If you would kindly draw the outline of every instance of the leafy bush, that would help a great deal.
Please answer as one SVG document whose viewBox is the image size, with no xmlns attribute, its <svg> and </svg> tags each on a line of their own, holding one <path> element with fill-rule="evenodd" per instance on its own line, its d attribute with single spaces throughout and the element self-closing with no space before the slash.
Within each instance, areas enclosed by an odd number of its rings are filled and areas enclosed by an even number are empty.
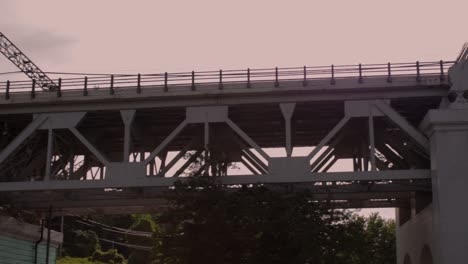
<svg viewBox="0 0 468 264">
<path fill-rule="evenodd" d="M 97 261 L 112 264 L 121 264 L 125 263 L 125 259 L 121 254 L 120 255 L 116 249 L 112 249 L 105 252 L 98 250 L 95 251 L 91 258 L 93 261 Z"/>
<path fill-rule="evenodd" d="M 77 258 L 69 257 L 65 257 L 63 258 L 57 259 L 57 264 L 106 264 L 101 262 L 92 261 L 87 258 Z"/>
</svg>

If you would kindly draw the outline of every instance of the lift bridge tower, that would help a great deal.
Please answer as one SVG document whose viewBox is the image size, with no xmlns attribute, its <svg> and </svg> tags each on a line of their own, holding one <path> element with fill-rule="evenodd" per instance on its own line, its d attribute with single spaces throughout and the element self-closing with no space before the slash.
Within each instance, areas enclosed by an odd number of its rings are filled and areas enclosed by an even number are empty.
<svg viewBox="0 0 468 264">
<path fill-rule="evenodd" d="M 259 69 L 154 74 L 73 76 L 55 79 L 10 82 L 3 79 L 0 85 L 0 199 L 22 209 L 46 211 L 50 206 L 55 213 L 100 214 L 147 212 L 164 206 L 164 194 L 177 180 L 187 177 L 187 170 L 198 157 L 227 164 L 234 163 L 243 169 L 235 171 L 206 162 L 192 174 L 217 176 L 223 185 L 254 184 L 312 190 L 315 199 L 337 208 L 397 208 L 397 254 L 399 264 L 465 264 L 468 260 L 468 215 L 465 204 L 468 199 L 468 70 L 468 46 L 454 63 L 446 61 L 363 65 Z M 268 148 L 277 148 L 276 154 L 272 155 Z"/>
</svg>

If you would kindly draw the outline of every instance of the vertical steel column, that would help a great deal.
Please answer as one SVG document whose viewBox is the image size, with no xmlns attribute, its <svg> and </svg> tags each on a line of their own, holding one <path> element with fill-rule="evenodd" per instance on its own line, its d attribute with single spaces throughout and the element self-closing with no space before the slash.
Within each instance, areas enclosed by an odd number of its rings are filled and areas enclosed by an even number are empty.
<svg viewBox="0 0 468 264">
<path fill-rule="evenodd" d="M 222 72 L 222 70 L 219 70 L 219 89 L 222 90 L 223 88 Z"/>
<path fill-rule="evenodd" d="M 359 83 L 363 83 L 362 70 L 362 64 L 359 64 L 359 77 L 358 81 Z"/>
<path fill-rule="evenodd" d="M 303 68 L 303 85 L 304 87 L 308 85 L 307 80 L 307 68 L 305 65 Z"/>
<path fill-rule="evenodd" d="M 334 66 L 332 63 L 331 68 L 331 79 L 330 84 L 333 85 L 335 84 L 335 80 L 334 75 L 335 74 L 334 70 Z"/>
<path fill-rule="evenodd" d="M 87 86 L 88 84 L 88 79 L 86 75 L 84 78 L 83 96 L 87 96 L 88 94 Z"/>
<path fill-rule="evenodd" d="M 69 164 L 69 179 L 73 179 L 74 175 L 74 160 L 75 154 L 74 156 L 74 151 L 75 150 L 71 149 L 70 157 L 69 158 L 69 162 L 68 160 Z"/>
<path fill-rule="evenodd" d="M 51 170 L 53 151 L 53 130 L 50 126 L 48 129 L 47 152 L 46 156 L 46 167 L 44 179 L 45 181 L 49 181 L 51 177 Z"/>
<path fill-rule="evenodd" d="M 63 236 L 64 232 L 64 219 L 63 210 L 62 208 L 61 223 L 60 228 L 60 232 L 61 232 Z M 59 256 L 62 256 L 63 254 L 63 246 L 64 245 L 60 244 L 59 252 Z"/>
<path fill-rule="evenodd" d="M 123 162 L 129 162 L 130 151 L 131 143 L 131 129 L 132 125 L 135 115 L 136 111 L 134 110 L 122 110 L 120 111 L 124 126 L 124 143 L 123 158 Z"/>
<path fill-rule="evenodd" d="M 31 97 L 33 100 L 35 97 L 35 91 L 36 81 L 34 78 L 32 81 Z"/>
<path fill-rule="evenodd" d="M 281 102 L 280 107 L 283 117 L 285 121 L 285 134 L 286 146 L 285 146 L 287 157 L 291 157 L 293 149 L 292 144 L 291 122 L 291 121 L 295 108 L 295 103 L 282 103 Z"/>
<path fill-rule="evenodd" d="M 137 78 L 137 93 L 141 93 L 141 75 L 142 74 L 138 73 Z"/>
<path fill-rule="evenodd" d="M 9 100 L 10 96 L 9 92 L 10 90 L 10 83 L 9 79 L 6 83 L 6 87 L 5 98 L 7 100 Z"/>
<path fill-rule="evenodd" d="M 110 91 L 109 89 L 110 95 L 114 95 L 114 75 L 111 75 L 110 84 Z"/>
<path fill-rule="evenodd" d="M 210 159 L 209 146 L 209 122 L 205 122 L 204 125 L 204 140 L 205 156 L 204 165 L 210 162 L 209 159 Z M 207 165 L 209 166 L 205 166 L 205 175 L 209 175 L 209 167 L 211 166 Z M 215 176 L 217 175 L 212 175 Z"/>
<path fill-rule="evenodd" d="M 50 243 L 51 229 L 52 211 L 52 207 L 50 204 L 48 213 L 47 228 L 47 237 L 46 254 L 46 264 L 49 264 L 49 259 Z"/>
<path fill-rule="evenodd" d="M 369 137 L 370 147 L 370 151 L 369 155 L 371 164 L 371 169 L 372 171 L 376 171 L 375 149 L 375 141 L 374 126 L 373 109 L 373 105 L 370 105 L 369 122 Z"/>
<path fill-rule="evenodd" d="M 277 87 L 279 87 L 278 72 L 278 67 L 275 67 L 275 82 L 274 86 Z"/>
<path fill-rule="evenodd" d="M 61 97 L 62 95 L 61 91 L 62 87 L 62 80 L 60 77 L 58 80 L 57 93 L 57 97 Z"/>
<path fill-rule="evenodd" d="M 420 82 L 421 81 L 420 72 L 420 64 L 418 60 L 416 63 L 416 68 L 417 74 L 416 78 L 417 82 Z"/>
<path fill-rule="evenodd" d="M 444 68 L 444 64 L 443 60 L 440 60 L 440 80 L 443 81 L 445 80 Z"/>
<path fill-rule="evenodd" d="M 391 67 L 390 61 L 387 65 L 388 76 L 387 77 L 387 82 L 390 83 L 392 82 Z"/>
<path fill-rule="evenodd" d="M 195 83 L 195 71 L 192 71 L 192 76 L 191 74 L 192 78 L 192 83 L 191 87 L 192 91 L 196 90 Z"/>
<path fill-rule="evenodd" d="M 38 254 L 38 249 L 39 245 L 42 241 L 43 240 L 44 228 L 44 221 L 42 218 L 40 221 L 40 227 L 41 225 L 40 232 L 40 236 L 39 240 L 36 241 L 34 249 L 34 264 L 37 264 Z"/>
</svg>

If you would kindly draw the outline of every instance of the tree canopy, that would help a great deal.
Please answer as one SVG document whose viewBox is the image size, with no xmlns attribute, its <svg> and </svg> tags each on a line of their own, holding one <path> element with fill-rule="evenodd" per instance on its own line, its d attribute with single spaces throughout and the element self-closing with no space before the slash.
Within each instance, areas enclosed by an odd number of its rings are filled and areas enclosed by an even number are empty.
<svg viewBox="0 0 468 264">
<path fill-rule="evenodd" d="M 395 263 L 394 223 L 383 219 L 376 215 L 366 218 L 357 216 L 346 210 L 337 210 L 328 208 L 312 200 L 312 193 L 305 191 L 275 191 L 261 185 L 239 186 L 228 188 L 216 184 L 216 177 L 197 177 L 184 183 L 179 182 L 169 196 L 172 206 L 158 217 L 157 221 L 161 228 L 156 232 L 154 242 L 154 263 L 188 264 L 195 263 L 302 263 L 333 263 L 337 264 L 370 263 Z"/>
</svg>

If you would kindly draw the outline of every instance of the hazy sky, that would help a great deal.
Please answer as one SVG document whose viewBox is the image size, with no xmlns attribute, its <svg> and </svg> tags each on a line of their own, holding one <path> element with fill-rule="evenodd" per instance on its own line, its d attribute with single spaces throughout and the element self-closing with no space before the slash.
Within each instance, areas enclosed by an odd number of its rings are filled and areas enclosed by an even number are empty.
<svg viewBox="0 0 468 264">
<path fill-rule="evenodd" d="M 405 0 L 382 1 L 376 0 L 332 1 L 270 1 L 240 0 L 233 1 L 211 0 L 185 1 L 154 1 L 82 0 L 78 1 L 50 0 L 33 1 L 15 0 L 0 0 L 0 31 L 4 33 L 37 64 L 45 71 L 65 71 L 115 73 L 144 73 L 180 71 L 250 68 L 260 67 L 371 63 L 405 62 L 455 59 L 464 42 L 468 40 L 468 0 Z M 18 70 L 5 58 L 0 57 L 0 72 Z M 21 75 L 0 75 L 0 82 L 7 79 L 26 78 Z M 391 217 L 392 211 L 381 211 Z"/>
<path fill-rule="evenodd" d="M 332 1 L 243 1 L 202 0 L 194 1 L 126 1 L 110 0 L 50 1 L 0 0 L 0 29 L 45 71 L 112 72 L 155 72 L 265 67 L 365 63 L 406 62 L 420 60 L 450 60 L 455 58 L 467 37 L 468 0 L 425 1 L 413 0 L 380 1 L 376 0 Z M 0 59 L 0 71 L 16 70 L 7 59 Z"/>
</svg>

